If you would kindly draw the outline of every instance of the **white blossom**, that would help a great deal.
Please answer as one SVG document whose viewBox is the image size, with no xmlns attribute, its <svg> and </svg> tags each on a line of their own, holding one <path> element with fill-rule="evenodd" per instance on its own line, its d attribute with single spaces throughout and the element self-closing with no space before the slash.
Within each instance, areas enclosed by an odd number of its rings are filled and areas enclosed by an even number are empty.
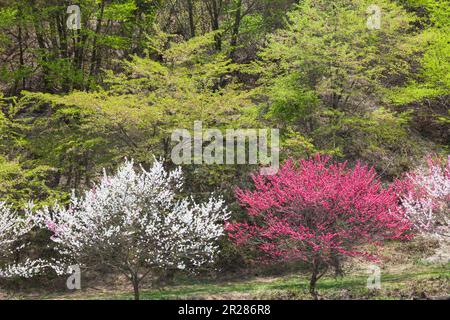
<svg viewBox="0 0 450 320">
<path fill-rule="evenodd" d="M 155 270 L 174 269 L 190 269 L 213 261 L 218 249 L 217 240 L 224 232 L 224 222 L 229 216 L 223 198 L 210 196 L 207 202 L 197 203 L 191 198 L 180 198 L 178 194 L 183 185 L 182 173 L 180 168 L 169 172 L 165 170 L 161 161 L 155 160 L 153 166 L 147 171 L 141 167 L 137 172 L 132 161 L 126 161 L 113 176 L 104 175 L 101 181 L 81 197 L 72 194 L 70 204 L 67 208 L 57 204 L 51 208 L 45 208 L 37 213 L 38 220 L 53 232 L 52 240 L 56 243 L 58 252 L 70 262 L 75 261 L 83 265 L 103 264 L 126 274 L 134 284 L 139 281 L 148 273 Z"/>
<path fill-rule="evenodd" d="M 23 261 L 19 262 L 14 261 L 16 254 L 26 247 L 29 244 L 24 241 L 23 237 L 30 232 L 35 225 L 31 215 L 31 210 L 27 210 L 32 206 L 31 203 L 25 212 L 19 213 L 4 202 L 0 202 L 0 278 L 24 277 L 27 278 L 39 273 L 49 264 L 42 259 L 34 260 L 27 258 Z"/>
<path fill-rule="evenodd" d="M 406 215 L 417 230 L 425 235 L 435 237 L 441 240 L 450 240 L 450 208 L 449 204 L 450 200 L 450 160 L 444 166 L 440 163 L 429 158 L 426 166 L 421 167 L 407 176 L 408 181 L 412 187 L 408 194 L 402 200 L 402 204 L 405 210 Z"/>
</svg>

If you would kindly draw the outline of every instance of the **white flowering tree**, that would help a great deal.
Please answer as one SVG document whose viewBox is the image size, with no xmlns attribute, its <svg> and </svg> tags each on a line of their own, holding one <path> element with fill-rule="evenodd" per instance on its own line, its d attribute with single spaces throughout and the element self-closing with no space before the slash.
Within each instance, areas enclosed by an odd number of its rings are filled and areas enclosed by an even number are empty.
<svg viewBox="0 0 450 320">
<path fill-rule="evenodd" d="M 16 261 L 17 254 L 28 245 L 24 238 L 32 229 L 35 225 L 32 218 L 29 210 L 27 210 L 21 214 L 14 210 L 4 202 L 0 202 L 0 278 L 24 277 L 27 278 L 39 273 L 47 264 L 41 260 L 31 260 L 27 258 L 23 261 Z"/>
<path fill-rule="evenodd" d="M 418 232 L 424 235 L 434 237 L 446 241 L 450 240 L 450 160 L 443 165 L 443 161 L 433 159 L 428 157 L 426 165 L 407 175 L 407 181 L 408 193 L 403 197 L 402 202 L 406 214 Z"/>
<path fill-rule="evenodd" d="M 45 208 L 38 213 L 39 218 L 53 233 L 52 239 L 56 244 L 57 249 L 69 264 L 75 262 L 88 267 L 99 264 L 123 273 L 133 284 L 135 299 L 139 299 L 140 282 L 150 273 L 168 269 L 191 269 L 212 261 L 218 249 L 217 240 L 223 233 L 224 222 L 229 216 L 223 200 L 212 196 L 205 203 L 196 203 L 190 198 L 177 198 L 183 184 L 181 168 L 169 172 L 164 169 L 162 162 L 156 160 L 149 171 L 142 169 L 135 171 L 133 161 L 126 161 L 113 176 L 104 175 L 101 181 L 81 197 L 72 195 L 70 205 L 66 208 L 56 204 L 53 208 Z"/>
</svg>

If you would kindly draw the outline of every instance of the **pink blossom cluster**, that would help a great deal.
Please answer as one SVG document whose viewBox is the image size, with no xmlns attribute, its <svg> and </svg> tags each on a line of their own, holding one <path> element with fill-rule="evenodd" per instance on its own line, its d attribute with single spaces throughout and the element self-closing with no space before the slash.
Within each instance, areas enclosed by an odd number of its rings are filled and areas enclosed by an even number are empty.
<svg viewBox="0 0 450 320">
<path fill-rule="evenodd" d="M 373 169 L 358 163 L 353 168 L 349 168 L 347 163 L 332 163 L 329 157 L 317 156 L 313 159 L 302 160 L 297 163 L 292 160 L 287 161 L 275 176 L 253 175 L 254 191 L 237 189 L 236 194 L 239 202 L 248 212 L 247 222 L 228 223 L 226 227 L 230 237 L 239 245 L 252 244 L 270 257 L 286 260 L 299 259 L 309 262 L 319 260 L 324 264 L 330 263 L 334 257 L 357 256 L 373 259 L 376 257 L 363 249 L 368 244 L 378 245 L 382 241 L 388 239 L 411 239 L 411 224 L 405 217 L 397 195 L 391 187 L 383 188 Z"/>
</svg>

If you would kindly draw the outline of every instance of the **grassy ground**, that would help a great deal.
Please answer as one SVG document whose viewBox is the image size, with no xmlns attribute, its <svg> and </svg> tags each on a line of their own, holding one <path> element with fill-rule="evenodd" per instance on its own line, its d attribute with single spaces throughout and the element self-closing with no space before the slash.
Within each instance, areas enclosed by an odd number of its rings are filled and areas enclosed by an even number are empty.
<svg viewBox="0 0 450 320">
<path fill-rule="evenodd" d="M 366 285 L 368 275 L 360 272 L 356 272 L 341 278 L 335 278 L 329 275 L 319 281 L 318 288 L 322 299 L 408 299 L 441 296 L 450 296 L 450 265 L 415 265 L 407 268 L 386 270 L 382 270 L 381 283 L 381 290 L 367 290 Z M 275 277 L 261 277 L 243 280 L 223 281 L 177 279 L 177 285 L 153 290 L 142 290 L 141 298 L 154 300 L 165 299 L 310 299 L 307 289 L 308 283 L 307 275 L 290 275 Z M 70 294 L 55 294 L 30 297 L 22 296 L 13 298 L 59 299 L 132 299 L 131 291 L 103 289 L 89 289 Z"/>
<path fill-rule="evenodd" d="M 404 243 L 393 242 L 385 244 L 382 253 L 381 290 L 367 290 L 368 264 L 364 262 L 354 262 L 347 266 L 347 275 L 341 278 L 335 278 L 331 275 L 327 275 L 318 282 L 318 288 L 321 299 L 408 299 L 450 296 L 450 263 L 444 264 L 432 264 L 425 259 L 436 253 L 436 243 L 418 239 L 412 242 Z M 211 279 L 196 279 L 178 276 L 174 281 L 175 285 L 166 286 L 159 289 L 148 289 L 146 285 L 141 291 L 141 298 L 154 300 L 171 299 L 311 299 L 308 290 L 308 275 L 300 272 L 298 267 L 290 268 L 280 268 L 274 265 L 273 270 L 254 270 L 258 277 L 244 276 L 236 276 L 232 278 Z M 0 289 L 0 299 L 100 299 L 104 300 L 117 299 L 132 299 L 132 290 L 128 282 L 115 276 L 111 276 L 111 281 L 94 281 L 98 277 L 90 278 L 86 276 L 82 281 L 83 290 L 74 292 L 51 292 L 48 285 L 46 290 L 38 292 L 31 288 L 27 291 L 10 289 L 8 293 Z M 64 281 L 53 287 L 58 288 L 65 288 L 65 279 L 61 279 Z M 23 290 L 30 286 L 22 286 Z"/>
</svg>

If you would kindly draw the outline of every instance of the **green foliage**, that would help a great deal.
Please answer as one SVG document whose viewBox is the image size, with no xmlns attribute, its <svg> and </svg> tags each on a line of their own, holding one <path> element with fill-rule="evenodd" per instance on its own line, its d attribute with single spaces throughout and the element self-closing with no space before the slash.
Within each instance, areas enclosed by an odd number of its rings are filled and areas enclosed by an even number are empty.
<svg viewBox="0 0 450 320">
<path fill-rule="evenodd" d="M 0 156 L 0 200 L 11 204 L 17 209 L 21 209 L 26 205 L 28 201 L 32 200 L 36 203 L 37 207 L 52 204 L 57 200 L 64 200 L 67 195 L 54 189 L 47 184 L 47 179 L 52 176 L 54 169 L 48 166 L 36 166 L 32 168 L 26 168 L 17 161 L 9 161 Z"/>
<path fill-rule="evenodd" d="M 422 22 L 425 27 L 417 36 L 414 40 L 422 53 L 421 57 L 420 66 L 417 72 L 409 77 L 410 81 L 407 86 L 393 89 L 390 98 L 394 104 L 402 105 L 427 99 L 432 99 L 450 93 L 450 58 L 448 53 L 450 49 L 450 2 L 446 0 L 433 1 L 427 0 L 416 0 L 414 1 L 407 1 L 407 5 L 414 10 L 421 10 L 425 12 Z"/>
<path fill-rule="evenodd" d="M 76 3 L 81 8 L 81 29 L 74 31 L 66 28 L 67 7 L 73 3 L 66 1 L 31 1 L 24 0 L 14 1 L 6 0 L 0 9 L 0 56 L 1 65 L 0 72 L 0 81 L 16 94 L 22 89 L 37 89 L 53 92 L 68 92 L 74 89 L 92 89 L 101 79 L 101 67 L 110 68 L 113 64 L 112 58 L 125 58 L 135 52 L 142 52 L 145 46 L 145 34 L 151 30 L 155 13 L 156 1 L 116 0 L 112 1 L 81 0 Z M 18 53 L 11 55 L 9 45 Z M 1 55 L 2 51 L 6 51 L 5 56 Z"/>
<path fill-rule="evenodd" d="M 6 92 L 15 92 L 28 87 L 33 90 L 22 91 L 18 99 L 1 99 L 0 128 L 3 163 L 5 177 L 17 176 L 20 185 L 30 180 L 43 185 L 24 192 L 42 200 L 51 196 L 48 191 L 36 191 L 47 185 L 58 192 L 88 186 L 103 167 L 112 168 L 126 156 L 146 164 L 155 155 L 170 158 L 171 134 L 174 129 L 193 129 L 193 121 L 203 121 L 204 127 L 221 129 L 271 127 L 281 128 L 283 160 L 288 157 L 305 157 L 319 152 L 350 160 L 362 159 L 373 165 L 388 179 L 407 169 L 426 150 L 444 146 L 447 138 L 441 134 L 449 122 L 448 108 L 438 107 L 425 119 L 421 103 L 445 106 L 448 92 L 448 8 L 445 1 L 412 0 L 404 1 L 378 1 L 382 11 L 381 30 L 369 30 L 366 25 L 369 0 L 312 1 L 304 0 L 294 5 L 294 1 L 229 1 L 219 11 L 219 28 L 212 28 L 211 21 L 197 14 L 202 10 L 211 15 L 203 3 L 193 1 L 194 26 L 197 36 L 192 37 L 178 27 L 188 28 L 188 13 L 183 5 L 180 14 L 173 14 L 164 2 L 127 0 L 107 1 L 82 0 L 79 4 L 82 11 L 82 29 L 75 32 L 64 30 L 66 3 L 23 5 L 25 1 L 9 2 L 0 10 L 0 53 L 13 43 L 23 59 L 4 60 L 0 68 L 0 77 Z M 201 193 L 219 187 L 228 192 L 231 200 L 232 189 L 252 167 L 226 166 L 185 166 L 191 192 Z M 422 132 L 431 121 L 434 132 Z M 19 27 L 24 38 L 18 42 Z M 36 40 L 32 45 L 26 41 L 31 37 Z M 30 85 L 37 79 L 40 86 Z M 231 43 L 234 36 L 236 48 Z"/>
<path fill-rule="evenodd" d="M 64 179 L 59 179 L 64 189 L 88 185 L 103 166 L 109 168 L 126 157 L 132 158 L 141 163 L 149 163 L 155 155 L 170 159 L 172 131 L 177 128 L 192 130 L 194 121 L 202 121 L 205 128 L 253 127 L 260 125 L 255 121 L 256 109 L 249 99 L 249 93 L 242 89 L 239 84 L 231 81 L 224 85 L 224 78 L 237 67 L 223 54 L 210 55 L 209 51 L 214 42 L 214 36 L 210 34 L 181 43 L 172 43 L 170 47 L 159 51 L 165 59 L 161 63 L 148 57 L 142 58 L 134 55 L 131 60 L 122 62 L 123 72 L 117 73 L 108 72 L 105 81 L 109 89 L 95 92 L 74 91 L 65 95 L 25 92 L 19 102 L 18 109 L 29 116 L 20 120 L 27 123 L 28 147 L 39 165 L 47 165 L 58 169 L 59 173 Z M 213 167 L 186 167 L 186 174 L 199 184 L 188 184 L 194 189 L 198 186 L 197 192 L 207 191 L 208 187 L 221 185 L 225 180 L 234 178 L 235 169 L 223 166 Z"/>
<path fill-rule="evenodd" d="M 416 18 L 390 1 L 377 2 L 382 11 L 381 29 L 370 30 L 366 25 L 366 11 L 372 1 L 314 1 L 304 0 L 289 14 L 286 27 L 270 35 L 267 46 L 259 53 L 260 59 L 246 68 L 246 72 L 259 74 L 261 86 L 254 93 L 269 100 L 263 110 L 268 118 L 285 126 L 289 134 L 285 135 L 286 153 L 307 154 L 315 150 L 342 158 L 355 160 L 360 158 L 374 165 L 389 177 L 400 173 L 411 164 L 408 159 L 416 157 L 420 152 L 416 146 L 420 141 L 410 138 L 405 114 L 398 114 L 381 107 L 389 85 L 412 74 L 412 64 L 416 61 L 409 56 L 417 50 L 412 40 L 416 36 L 410 29 Z M 297 141 L 298 145 L 293 145 L 293 141 Z"/>
<path fill-rule="evenodd" d="M 20 26 L 27 38 L 32 29 L 47 45 L 28 50 L 23 41 L 24 59 L 32 56 L 37 68 L 18 61 L 2 64 L 0 75 L 5 82 L 19 89 L 23 80 L 42 77 L 43 91 L 23 91 L 17 101 L 1 99 L 0 127 L 4 177 L 16 176 L 21 185 L 29 180 L 42 185 L 24 192 L 42 200 L 52 197 L 49 191 L 36 191 L 48 186 L 59 192 L 90 185 L 102 167 L 111 168 L 127 156 L 145 164 L 155 156 L 170 158 L 171 134 L 174 129 L 193 129 L 193 121 L 203 121 L 204 127 L 221 129 L 271 127 L 281 128 L 282 157 L 305 157 L 319 152 L 350 160 L 362 159 L 373 165 L 388 179 L 407 169 L 420 154 L 434 147 L 428 138 L 443 146 L 446 137 L 437 139 L 441 131 L 421 137 L 417 110 L 405 108 L 393 111 L 392 105 L 405 105 L 431 98 L 444 102 L 448 89 L 448 13 L 443 1 L 381 1 L 376 4 L 382 8 L 382 25 L 380 30 L 369 30 L 366 25 L 369 0 L 314 1 L 304 0 L 292 7 L 292 1 L 231 2 L 224 4 L 220 29 L 211 31 L 194 20 L 197 36 L 185 38 L 166 31 L 170 28 L 154 19 L 165 17 L 165 5 L 156 8 L 156 2 L 123 0 L 109 2 L 85 0 L 80 2 L 82 13 L 82 30 L 63 34 L 51 21 L 65 22 L 65 4 L 42 5 L 39 1 L 32 8 L 11 2 L 0 10 L 0 30 L 15 32 Z M 232 189 L 253 166 L 185 166 L 190 192 L 201 193 L 220 187 L 232 199 Z M 449 123 L 448 109 L 431 114 L 433 125 L 443 128 Z M 230 55 L 231 46 L 227 42 L 232 36 L 239 7 L 241 11 L 235 51 Z M 203 5 L 194 1 L 194 14 Z M 12 38 L 2 38 L 3 48 Z M 248 64 L 239 64 L 240 59 L 251 59 Z M 87 21 L 102 21 L 89 27 Z M 222 44 L 220 51 L 216 44 L 220 37 Z M 13 181 L 5 177 L 5 186 Z"/>
</svg>

